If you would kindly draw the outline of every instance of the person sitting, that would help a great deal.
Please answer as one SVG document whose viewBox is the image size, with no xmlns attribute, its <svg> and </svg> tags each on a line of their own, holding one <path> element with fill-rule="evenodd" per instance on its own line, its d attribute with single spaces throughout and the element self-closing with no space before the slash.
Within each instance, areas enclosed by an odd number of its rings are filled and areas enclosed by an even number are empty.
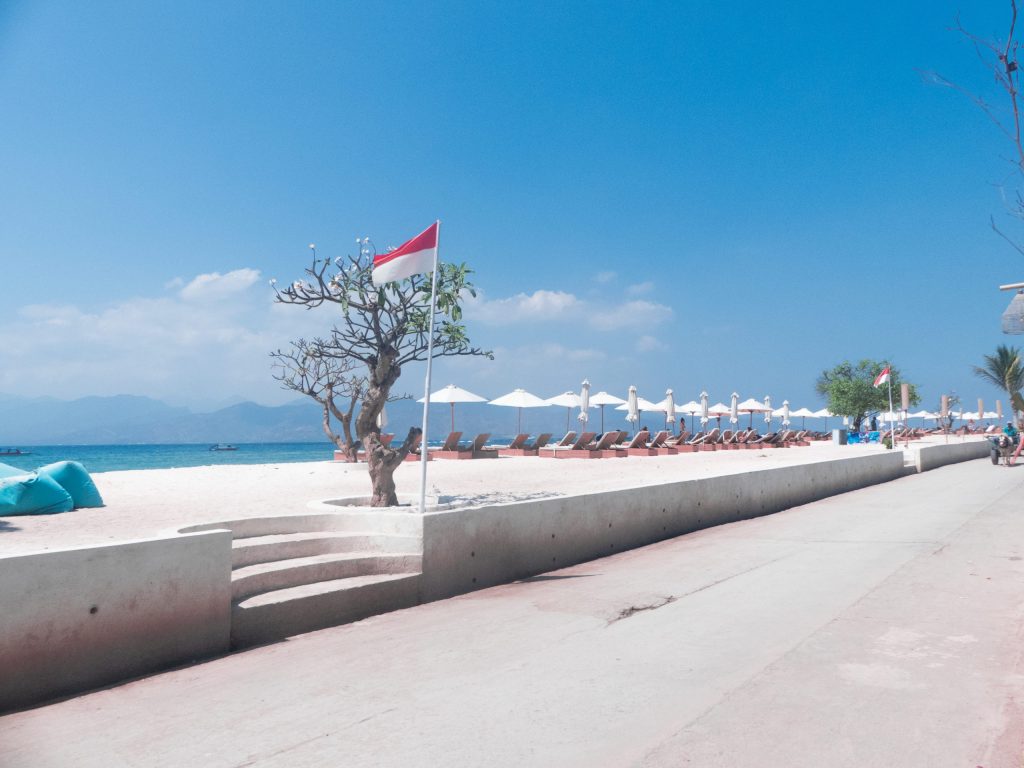
<svg viewBox="0 0 1024 768">
<path fill-rule="evenodd" d="M 1018 436 L 1018 431 L 1014 426 L 1012 421 L 1008 421 L 1002 431 L 1006 435 L 1012 439 L 1016 440 Z"/>
</svg>

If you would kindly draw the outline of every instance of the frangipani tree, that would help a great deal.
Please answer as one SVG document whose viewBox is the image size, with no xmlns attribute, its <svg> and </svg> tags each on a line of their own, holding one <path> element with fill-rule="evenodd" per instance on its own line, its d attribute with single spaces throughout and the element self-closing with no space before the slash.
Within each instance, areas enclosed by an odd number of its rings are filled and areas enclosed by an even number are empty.
<svg viewBox="0 0 1024 768">
<path fill-rule="evenodd" d="M 392 506 L 398 503 L 393 473 L 419 439 L 421 430 L 412 426 L 403 442 L 396 447 L 382 445 L 377 419 L 406 364 L 427 360 L 432 275 L 423 273 L 378 287 L 372 283 L 372 264 L 376 250 L 369 238 L 357 239 L 358 254 L 332 260 L 319 258 L 313 246 L 312 265 L 305 270 L 305 278 L 280 289 L 275 286 L 276 301 L 311 309 L 333 303 L 339 311 L 324 354 L 365 368 L 366 381 L 355 423 L 356 435 L 365 447 L 372 484 L 372 506 Z M 437 278 L 437 309 L 433 337 L 433 357 L 482 356 L 493 358 L 492 353 L 472 346 L 462 323 L 462 296 L 475 294 L 466 265 L 440 263 Z"/>
</svg>

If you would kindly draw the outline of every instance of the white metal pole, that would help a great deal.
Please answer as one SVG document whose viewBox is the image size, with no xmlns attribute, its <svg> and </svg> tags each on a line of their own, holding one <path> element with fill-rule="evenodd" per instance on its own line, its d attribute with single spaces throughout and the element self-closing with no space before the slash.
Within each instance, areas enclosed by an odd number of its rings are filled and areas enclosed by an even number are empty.
<svg viewBox="0 0 1024 768">
<path fill-rule="evenodd" d="M 434 327 L 434 317 L 436 309 L 436 295 L 438 267 L 438 257 L 440 241 L 440 220 L 436 220 L 437 232 L 432 278 L 431 304 L 429 322 L 427 360 L 425 383 L 425 391 L 420 450 L 421 450 L 421 473 L 420 510 L 421 514 L 425 514 L 425 504 L 427 480 L 428 449 L 427 445 L 428 423 L 432 368 L 432 346 Z"/>
<path fill-rule="evenodd" d="M 892 384 L 891 367 L 890 365 L 888 380 L 889 418 L 890 416 L 890 447 L 895 449 L 895 422 L 892 420 L 895 415 L 893 411 L 892 390 Z"/>
</svg>

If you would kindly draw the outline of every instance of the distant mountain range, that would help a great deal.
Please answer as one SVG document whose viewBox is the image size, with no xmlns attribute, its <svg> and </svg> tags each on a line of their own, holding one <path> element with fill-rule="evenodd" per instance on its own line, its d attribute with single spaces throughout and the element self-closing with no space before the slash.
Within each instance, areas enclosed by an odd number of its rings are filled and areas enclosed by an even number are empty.
<svg viewBox="0 0 1024 768">
<path fill-rule="evenodd" d="M 313 401 L 301 401 L 279 406 L 265 406 L 245 401 L 204 414 L 142 396 L 128 395 L 89 397 L 68 401 L 47 397 L 31 398 L 0 394 L 0 447 L 65 444 L 97 445 L 106 444 L 191 443 L 312 442 L 326 440 L 322 431 L 320 409 Z M 497 436 L 512 436 L 517 430 L 517 409 L 477 404 L 457 404 L 456 409 L 456 428 L 464 433 L 465 440 L 482 431 Z M 566 408 L 551 407 L 522 410 L 522 431 L 532 433 L 551 432 L 560 437 L 566 430 Z M 410 426 L 420 426 L 423 406 L 409 399 L 387 405 L 388 431 L 404 436 Z M 450 407 L 446 404 L 431 405 L 430 437 L 437 440 L 447 435 L 451 425 Z M 607 408 L 604 420 L 608 429 L 628 427 L 621 414 Z M 590 430 L 601 431 L 600 410 L 592 410 Z M 578 429 L 575 409 L 570 416 L 571 429 Z M 651 427 L 657 419 L 652 413 Z"/>
</svg>

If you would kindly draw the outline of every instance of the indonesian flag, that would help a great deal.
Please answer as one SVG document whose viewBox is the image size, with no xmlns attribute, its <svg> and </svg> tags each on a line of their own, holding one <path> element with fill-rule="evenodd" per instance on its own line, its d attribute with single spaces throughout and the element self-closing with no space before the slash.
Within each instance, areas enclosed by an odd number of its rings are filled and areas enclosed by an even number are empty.
<svg viewBox="0 0 1024 768">
<path fill-rule="evenodd" d="M 432 271 L 437 251 L 439 222 L 436 222 L 421 233 L 390 252 L 376 255 L 373 262 L 372 281 L 375 286 L 380 286 L 387 282 L 400 280 L 416 274 Z"/>
<path fill-rule="evenodd" d="M 890 368 L 886 367 L 875 379 L 873 385 L 876 389 L 889 381 L 890 377 Z"/>
</svg>

